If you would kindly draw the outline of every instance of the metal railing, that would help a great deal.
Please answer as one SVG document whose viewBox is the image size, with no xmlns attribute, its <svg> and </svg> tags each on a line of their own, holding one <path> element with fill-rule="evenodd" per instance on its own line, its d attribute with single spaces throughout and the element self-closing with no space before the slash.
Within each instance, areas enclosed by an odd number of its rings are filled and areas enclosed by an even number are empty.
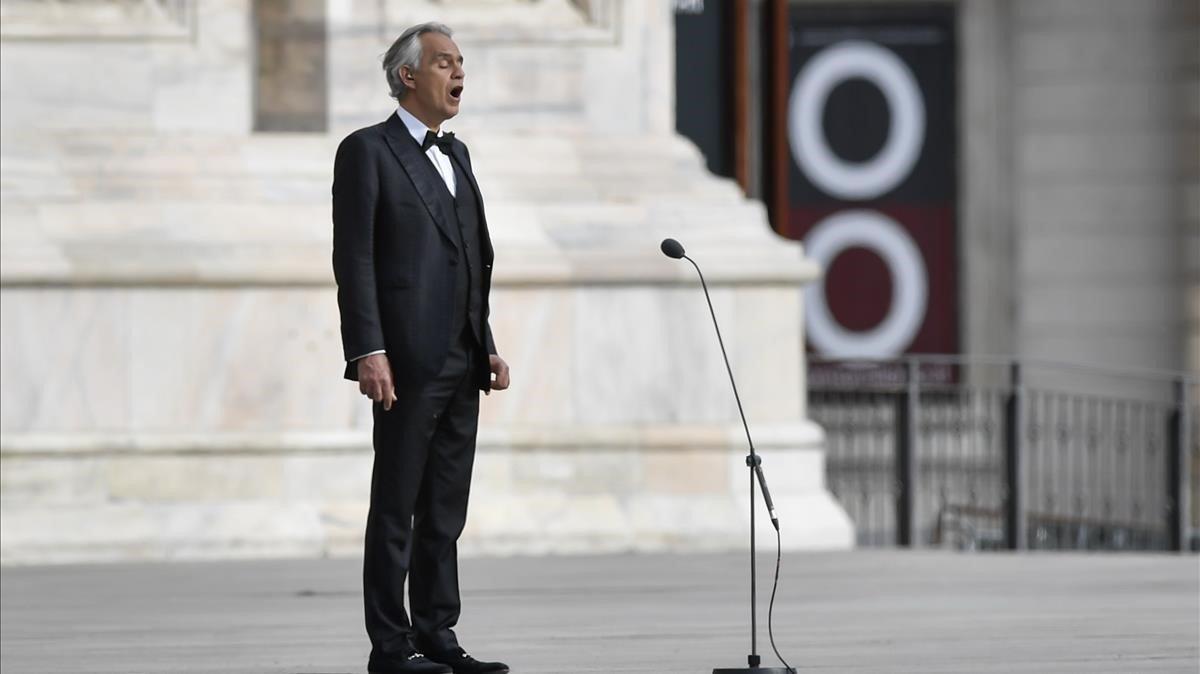
<svg viewBox="0 0 1200 674">
<path fill-rule="evenodd" d="M 897 360 L 809 359 L 809 415 L 827 431 L 827 483 L 855 522 L 859 546 L 941 546 L 966 549 L 1200 550 L 1200 380 L 1180 373 L 1118 369 L 996 357 L 916 356 Z"/>
</svg>

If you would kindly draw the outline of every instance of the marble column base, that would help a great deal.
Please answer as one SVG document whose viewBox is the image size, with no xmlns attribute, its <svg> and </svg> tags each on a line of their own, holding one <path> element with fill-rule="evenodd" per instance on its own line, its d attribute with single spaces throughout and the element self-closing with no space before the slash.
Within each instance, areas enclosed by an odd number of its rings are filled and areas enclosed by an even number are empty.
<svg viewBox="0 0 1200 674">
<path fill-rule="evenodd" d="M 3 476 L 0 561 L 6 564 L 289 556 L 352 556 L 360 553 L 368 501 L 371 461 L 369 438 L 358 432 L 337 434 L 103 435 L 26 433 L 5 435 L 0 451 Z M 748 545 L 748 480 L 744 438 L 739 427 L 658 426 L 523 430 L 519 433 L 482 430 L 473 483 L 470 520 L 460 546 L 463 555 L 734 550 Z M 785 549 L 839 549 L 853 546 L 852 524 L 824 487 L 820 429 L 809 422 L 795 426 L 758 427 L 756 438 L 782 523 Z M 772 550 L 776 543 L 764 509 L 759 506 L 759 547 Z"/>
</svg>

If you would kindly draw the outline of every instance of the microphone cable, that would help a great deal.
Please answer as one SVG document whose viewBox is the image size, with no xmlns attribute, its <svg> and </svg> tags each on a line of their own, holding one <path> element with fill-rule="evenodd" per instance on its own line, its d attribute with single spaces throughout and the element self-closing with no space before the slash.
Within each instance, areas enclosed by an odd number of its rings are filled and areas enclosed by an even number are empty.
<svg viewBox="0 0 1200 674">
<path fill-rule="evenodd" d="M 780 653 L 776 646 L 773 634 L 773 608 L 779 581 L 781 561 L 781 531 L 776 527 L 777 539 L 777 560 L 773 586 L 769 605 L 768 618 L 768 633 L 771 646 L 776 656 L 784 666 L 789 673 L 796 674 L 796 669 L 789 664 Z"/>
</svg>

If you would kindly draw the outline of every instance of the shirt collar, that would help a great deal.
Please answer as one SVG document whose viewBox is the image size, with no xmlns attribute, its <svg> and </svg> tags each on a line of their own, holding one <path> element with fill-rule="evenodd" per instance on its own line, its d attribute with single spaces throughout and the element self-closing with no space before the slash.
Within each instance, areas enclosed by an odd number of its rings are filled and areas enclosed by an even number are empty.
<svg viewBox="0 0 1200 674">
<path fill-rule="evenodd" d="M 416 141 L 419 145 L 423 145 L 427 132 L 433 132 L 418 119 L 402 106 L 398 106 L 396 114 L 403 123 L 410 134 Z M 442 134 L 441 130 L 434 133 L 440 137 Z"/>
</svg>

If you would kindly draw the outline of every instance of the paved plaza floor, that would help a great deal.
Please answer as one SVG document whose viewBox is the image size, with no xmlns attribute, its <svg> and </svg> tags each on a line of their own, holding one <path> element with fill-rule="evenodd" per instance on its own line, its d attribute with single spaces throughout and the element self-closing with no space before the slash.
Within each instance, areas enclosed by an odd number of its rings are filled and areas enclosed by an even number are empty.
<svg viewBox="0 0 1200 674">
<path fill-rule="evenodd" d="M 785 556 L 775 618 L 775 639 L 783 655 L 802 672 L 1195 672 L 1200 664 L 1200 558 L 1194 555 L 962 554 L 944 552 L 858 551 L 837 553 L 795 553 Z M 72 672 L 131 674 L 143 672 L 328 673 L 364 672 L 368 647 L 362 626 L 360 561 L 340 559 L 17 567 L 0 570 L 0 668 L 5 674 Z M 704 554 L 470 559 L 461 563 L 465 610 L 458 631 L 463 644 L 480 657 L 508 661 L 514 673 L 623 672 L 709 672 L 714 667 L 743 667 L 749 647 L 747 555 Z M 766 665 L 774 662 L 766 631 L 766 609 L 774 555 L 760 555 L 760 649 Z"/>
</svg>

